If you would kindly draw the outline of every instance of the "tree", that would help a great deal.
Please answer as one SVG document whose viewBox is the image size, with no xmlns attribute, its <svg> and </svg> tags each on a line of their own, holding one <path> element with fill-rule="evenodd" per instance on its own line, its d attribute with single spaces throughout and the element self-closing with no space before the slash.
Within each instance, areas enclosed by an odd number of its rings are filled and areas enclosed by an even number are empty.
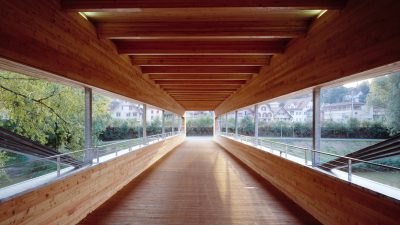
<svg viewBox="0 0 400 225">
<path fill-rule="evenodd" d="M 0 71 L 0 115 L 2 118 L 0 121 L 0 126 L 26 137 L 41 144 L 43 144 L 61 151 L 78 150 L 83 148 L 84 134 L 84 93 L 83 89 L 64 85 L 30 77 L 15 73 L 6 71 Z M 98 97 L 94 99 L 94 134 L 96 136 L 105 125 L 106 121 L 103 121 L 104 116 L 107 112 L 108 101 L 104 98 Z"/>
<path fill-rule="evenodd" d="M 385 109 L 386 119 L 385 123 L 392 135 L 396 134 L 400 132 L 400 72 L 392 74 L 373 79 L 371 83 L 370 92 L 367 98 L 367 105 L 375 107 L 381 107 Z"/>
<path fill-rule="evenodd" d="M 331 103 L 329 104 L 342 102 L 344 101 L 344 97 L 347 95 L 349 90 L 345 87 L 343 86 L 339 86 L 339 87 L 324 89 L 323 89 L 321 94 L 322 96 L 322 102 L 327 103 Z"/>
<path fill-rule="evenodd" d="M 239 126 L 239 128 L 242 134 L 247 134 L 247 135 L 255 133 L 254 132 L 254 123 L 252 119 L 248 116 L 247 115 L 240 121 Z"/>
</svg>

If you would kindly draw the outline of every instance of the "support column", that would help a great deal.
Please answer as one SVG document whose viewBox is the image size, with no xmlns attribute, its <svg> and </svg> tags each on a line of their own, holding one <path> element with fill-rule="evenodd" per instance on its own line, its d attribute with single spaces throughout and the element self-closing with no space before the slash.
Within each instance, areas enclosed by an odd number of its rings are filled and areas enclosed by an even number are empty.
<svg viewBox="0 0 400 225">
<path fill-rule="evenodd" d="M 92 144 L 92 89 L 90 88 L 85 88 L 85 113 L 84 118 L 85 116 L 84 136 L 84 159 L 85 163 L 92 163 L 93 155 Z"/>
<path fill-rule="evenodd" d="M 225 132 L 227 136 L 228 134 L 228 113 L 225 114 L 226 119 L 226 123 L 225 124 L 226 128 L 226 132 Z"/>
<path fill-rule="evenodd" d="M 313 149 L 317 151 L 320 151 L 321 132 L 321 128 L 320 107 L 321 107 L 320 100 L 320 87 L 317 87 L 313 89 Z M 319 165 L 320 161 L 320 154 L 318 153 L 314 153 L 316 154 L 312 154 L 312 166 L 316 166 Z"/>
<path fill-rule="evenodd" d="M 258 104 L 255 104 L 254 108 L 255 107 L 254 123 L 255 127 L 254 135 L 257 139 L 258 137 L 259 118 L 258 109 Z"/>
<path fill-rule="evenodd" d="M 184 134 L 186 135 L 186 118 L 184 117 L 182 117 L 183 129 Z"/>
<path fill-rule="evenodd" d="M 219 134 L 223 133 L 222 132 L 222 116 L 221 114 L 218 118 L 219 126 Z"/>
<path fill-rule="evenodd" d="M 239 137 L 238 136 L 238 112 L 236 109 L 235 114 L 235 138 Z"/>
<path fill-rule="evenodd" d="M 143 104 L 142 122 L 143 132 L 143 144 L 146 144 L 147 140 L 146 141 L 147 137 L 147 115 L 146 117 L 147 113 L 147 105 L 145 104 Z"/>
<path fill-rule="evenodd" d="M 175 124 L 175 115 L 176 114 L 172 113 L 172 132 L 174 132 Z"/>
<path fill-rule="evenodd" d="M 217 128 L 217 117 L 216 119 L 215 114 L 216 113 L 212 112 L 213 124 L 213 136 L 217 135 L 216 134 Z"/>
<path fill-rule="evenodd" d="M 164 136 L 165 132 L 165 110 L 162 110 L 162 133 Z"/>
<path fill-rule="evenodd" d="M 180 116 L 182 117 L 178 117 L 178 131 L 179 133 L 182 129 L 182 118 L 184 117 Z"/>
</svg>

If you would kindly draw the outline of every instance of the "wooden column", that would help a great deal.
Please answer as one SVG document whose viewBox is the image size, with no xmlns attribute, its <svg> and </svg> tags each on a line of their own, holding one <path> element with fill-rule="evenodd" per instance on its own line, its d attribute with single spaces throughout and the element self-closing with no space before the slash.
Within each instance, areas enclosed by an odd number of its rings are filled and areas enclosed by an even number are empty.
<svg viewBox="0 0 400 225">
<path fill-rule="evenodd" d="M 92 89 L 90 88 L 85 88 L 85 112 L 84 119 L 85 117 L 84 134 L 84 150 L 85 148 L 84 155 L 84 159 L 85 163 L 92 163 L 92 112 Z"/>
<path fill-rule="evenodd" d="M 239 137 L 238 136 L 238 112 L 236 109 L 235 114 L 235 138 Z"/>
<path fill-rule="evenodd" d="M 312 137 L 313 145 L 313 149 L 317 151 L 320 151 L 321 130 L 321 126 L 320 109 L 321 106 L 320 101 L 320 93 L 321 87 L 317 87 L 313 89 L 313 122 L 312 120 L 313 126 L 313 139 Z M 319 153 L 312 153 L 312 166 L 316 166 L 320 163 L 320 158 Z"/>
<path fill-rule="evenodd" d="M 258 111 L 258 104 L 255 104 L 254 109 L 255 107 L 255 114 L 254 119 L 255 131 L 254 135 L 257 139 L 258 135 L 258 126 L 259 120 L 258 116 L 259 118 Z"/>
<path fill-rule="evenodd" d="M 143 144 L 146 144 L 147 134 L 147 115 L 146 117 L 147 113 L 147 105 L 145 104 L 143 104 L 142 122 L 143 132 Z"/>
</svg>

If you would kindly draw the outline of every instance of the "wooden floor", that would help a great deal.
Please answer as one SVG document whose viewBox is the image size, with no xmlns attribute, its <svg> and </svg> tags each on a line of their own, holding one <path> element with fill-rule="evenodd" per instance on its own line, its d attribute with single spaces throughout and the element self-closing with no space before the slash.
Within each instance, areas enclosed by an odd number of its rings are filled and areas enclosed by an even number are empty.
<svg viewBox="0 0 400 225">
<path fill-rule="evenodd" d="M 117 225 L 128 224 L 152 225 L 159 224 L 203 224 L 207 225 L 212 224 L 224 225 L 235 224 L 319 224 L 315 219 L 288 199 L 270 184 L 239 162 L 210 139 L 187 139 L 184 143 L 145 173 L 133 181 L 85 219 L 79 224 L 113 224 Z"/>
</svg>

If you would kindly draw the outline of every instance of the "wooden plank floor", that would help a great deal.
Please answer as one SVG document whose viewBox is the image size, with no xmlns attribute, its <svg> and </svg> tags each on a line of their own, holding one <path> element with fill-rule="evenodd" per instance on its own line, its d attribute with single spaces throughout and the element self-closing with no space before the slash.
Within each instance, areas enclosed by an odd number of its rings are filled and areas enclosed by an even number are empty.
<svg viewBox="0 0 400 225">
<path fill-rule="evenodd" d="M 220 225 L 241 224 L 319 224 L 315 219 L 282 194 L 270 184 L 241 163 L 211 140 L 201 139 L 187 139 L 184 143 L 139 177 L 130 183 L 99 208 L 85 218 L 80 224 L 84 225 L 95 224 L 113 224 L 117 225 L 126 224 L 154 225 L 159 224 L 216 224 Z"/>
</svg>

